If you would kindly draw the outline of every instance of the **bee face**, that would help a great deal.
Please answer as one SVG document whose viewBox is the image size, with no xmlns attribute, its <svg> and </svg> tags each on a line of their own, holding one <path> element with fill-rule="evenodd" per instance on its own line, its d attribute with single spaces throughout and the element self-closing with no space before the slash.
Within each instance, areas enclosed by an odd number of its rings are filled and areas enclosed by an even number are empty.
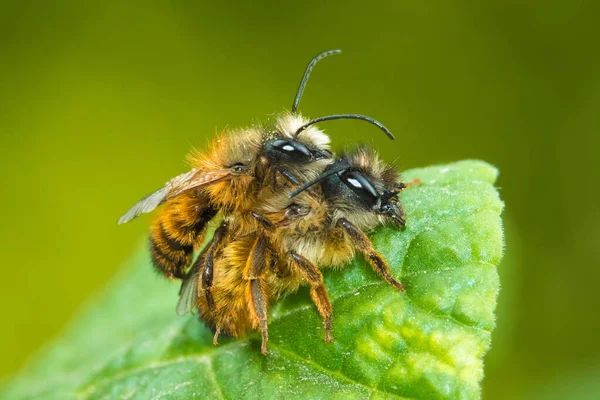
<svg viewBox="0 0 600 400">
<path fill-rule="evenodd" d="M 295 202 L 286 207 L 285 214 L 286 219 L 292 221 L 307 216 L 311 212 L 312 208 L 308 205 L 299 204 Z"/>
<path fill-rule="evenodd" d="M 260 168 L 271 168 L 282 173 L 290 181 L 296 184 L 305 179 L 311 179 L 318 175 L 327 164 L 331 162 L 332 154 L 329 150 L 329 137 L 317 127 L 312 127 L 296 135 L 296 130 L 308 121 L 301 116 L 286 113 L 278 116 L 276 125 L 270 133 L 265 134 L 264 143 L 261 158 L 263 162 L 256 166 Z M 261 176 L 261 171 L 257 170 L 256 175 Z"/>
<path fill-rule="evenodd" d="M 256 210 L 270 221 L 277 230 L 277 235 L 283 235 L 297 231 L 304 231 L 308 229 L 322 228 L 322 222 L 324 219 L 327 211 L 323 204 L 320 192 L 318 193 L 302 193 L 292 199 L 287 198 L 291 190 L 283 190 L 275 193 L 270 193 L 268 199 L 264 199 L 260 204 L 257 204 Z"/>
<path fill-rule="evenodd" d="M 363 147 L 352 153 L 343 156 L 337 161 L 326 168 L 325 172 L 339 170 L 322 181 L 323 196 L 330 203 L 334 209 L 339 210 L 350 218 L 356 217 L 358 224 L 366 227 L 380 223 L 390 222 L 403 227 L 405 223 L 403 207 L 398 202 L 397 195 L 404 185 L 399 182 L 399 176 L 395 170 L 381 161 L 375 152 L 368 148 Z"/>
<path fill-rule="evenodd" d="M 327 214 L 327 208 L 322 203 L 321 196 L 314 196 L 307 193 L 302 196 L 298 196 L 291 201 L 289 199 L 287 205 L 284 210 L 284 214 L 283 222 L 278 225 L 283 228 L 280 233 L 284 235 L 293 232 L 304 234 L 310 231 L 322 231 Z"/>
<path fill-rule="evenodd" d="M 226 209 L 234 209 L 248 207 L 244 200 L 248 191 L 256 183 L 253 169 L 261 148 L 262 135 L 261 130 L 254 128 L 230 132 L 225 132 L 212 142 L 210 151 L 193 154 L 190 158 L 190 162 L 195 168 L 208 174 L 218 172 L 224 175 L 224 179 L 202 188 L 211 198 L 217 207 L 222 207 Z"/>
</svg>

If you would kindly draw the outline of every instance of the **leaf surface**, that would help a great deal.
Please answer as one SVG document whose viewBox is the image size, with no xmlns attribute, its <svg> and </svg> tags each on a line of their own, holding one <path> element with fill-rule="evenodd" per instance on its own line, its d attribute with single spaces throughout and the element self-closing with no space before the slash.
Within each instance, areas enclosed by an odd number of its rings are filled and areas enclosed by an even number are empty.
<svg viewBox="0 0 600 400">
<path fill-rule="evenodd" d="M 400 195 L 408 216 L 405 230 L 382 228 L 370 235 L 375 247 L 388 261 L 394 274 L 407 288 L 401 294 L 374 274 L 360 256 L 342 270 L 324 270 L 324 276 L 334 310 L 333 343 L 324 343 L 323 325 L 305 287 L 277 302 L 270 312 L 269 331 L 269 357 L 260 354 L 260 336 L 256 333 L 239 340 L 222 338 L 220 347 L 212 346 L 212 333 L 193 316 L 179 317 L 175 315 L 178 287 L 158 277 L 152 270 L 145 247 L 132 257 L 121 276 L 82 311 L 61 336 L 0 391 L 0 397 L 14 399 L 45 398 L 197 398 L 231 399 L 239 398 L 416 399 L 471 399 L 480 397 L 480 383 L 483 377 L 483 357 L 490 347 L 499 282 L 496 268 L 503 253 L 503 236 L 500 216 L 503 205 L 494 186 L 498 170 L 482 161 L 462 161 L 457 163 L 407 171 L 403 174 L 406 182 L 419 177 L 421 182 Z"/>
</svg>

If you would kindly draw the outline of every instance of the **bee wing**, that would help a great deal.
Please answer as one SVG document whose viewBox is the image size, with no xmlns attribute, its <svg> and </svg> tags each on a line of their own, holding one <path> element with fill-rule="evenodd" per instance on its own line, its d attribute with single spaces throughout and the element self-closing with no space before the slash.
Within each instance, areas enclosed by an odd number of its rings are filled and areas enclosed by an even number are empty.
<svg viewBox="0 0 600 400">
<path fill-rule="evenodd" d="M 176 308 L 176 312 L 178 316 L 184 316 L 189 312 L 194 313 L 193 311 L 195 307 L 197 298 L 200 294 L 198 285 L 200 278 L 199 269 L 193 268 L 189 273 L 183 282 L 179 292 L 179 299 Z"/>
<path fill-rule="evenodd" d="M 124 224 L 144 213 L 150 212 L 163 203 L 188 191 L 205 185 L 217 182 L 230 177 L 231 173 L 229 169 L 225 169 L 206 172 L 200 172 L 195 169 L 193 169 L 188 172 L 177 176 L 166 183 L 162 188 L 151 194 L 143 198 L 137 203 L 125 214 L 119 219 L 118 224 Z"/>
</svg>

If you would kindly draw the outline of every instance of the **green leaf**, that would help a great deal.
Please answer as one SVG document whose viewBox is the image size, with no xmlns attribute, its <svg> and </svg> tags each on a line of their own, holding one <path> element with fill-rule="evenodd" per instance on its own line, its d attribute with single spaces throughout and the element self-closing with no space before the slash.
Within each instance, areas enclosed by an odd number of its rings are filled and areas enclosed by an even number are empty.
<svg viewBox="0 0 600 400">
<path fill-rule="evenodd" d="M 82 398 L 350 398 L 470 399 L 479 397 L 483 370 L 482 358 L 489 348 L 499 283 L 496 267 L 504 249 L 500 215 L 503 205 L 493 184 L 497 176 L 497 169 L 479 161 L 464 161 L 451 164 L 407 171 L 404 175 L 406 182 L 418 177 L 422 182 L 401 193 L 408 219 L 406 230 L 383 228 L 371 235 L 374 246 L 389 260 L 393 274 L 406 285 L 406 292 L 399 293 L 373 273 L 361 257 L 340 271 L 326 270 L 324 275 L 334 309 L 333 343 L 325 343 L 321 320 L 305 288 L 279 301 L 271 310 L 269 326 L 269 356 L 260 355 L 260 336 L 255 332 L 242 340 L 222 339 L 220 347 L 212 347 L 212 333 L 192 316 L 180 317 L 175 316 L 178 287 L 156 276 L 151 267 L 145 249 L 131 259 L 124 275 L 87 307 L 63 335 L 23 372 L 4 387 L 0 397 L 17 399 Z"/>
</svg>

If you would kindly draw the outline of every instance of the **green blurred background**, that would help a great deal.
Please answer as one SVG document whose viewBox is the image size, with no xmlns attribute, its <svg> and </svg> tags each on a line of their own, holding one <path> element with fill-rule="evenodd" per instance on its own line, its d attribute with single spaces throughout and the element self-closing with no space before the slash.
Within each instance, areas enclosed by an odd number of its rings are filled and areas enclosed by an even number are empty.
<svg viewBox="0 0 600 400">
<path fill-rule="evenodd" d="M 304 66 L 317 52 L 340 47 L 345 53 L 322 62 L 314 72 L 300 107 L 303 113 L 313 117 L 342 112 L 360 112 L 382 120 L 399 138 L 391 143 L 376 129 L 354 121 L 324 124 L 337 149 L 362 139 L 373 143 L 402 169 L 467 158 L 483 158 L 502 170 L 498 186 L 506 203 L 507 253 L 500 270 L 503 283 L 492 350 L 486 357 L 485 399 L 528 398 L 596 398 L 600 395 L 599 307 L 600 212 L 597 186 L 600 115 L 600 2 L 493 1 L 399 2 L 305 1 L 289 2 L 172 2 L 62 1 L 4 2 L 0 7 L 0 188 L 2 276 L 0 283 L 3 327 L 0 331 L 0 377 L 15 373 L 29 357 L 56 335 L 87 298 L 105 285 L 143 237 L 151 220 L 147 217 L 117 228 L 116 219 L 142 196 L 185 169 L 183 158 L 192 145 L 202 148 L 218 129 L 247 125 L 290 106 Z"/>
</svg>

